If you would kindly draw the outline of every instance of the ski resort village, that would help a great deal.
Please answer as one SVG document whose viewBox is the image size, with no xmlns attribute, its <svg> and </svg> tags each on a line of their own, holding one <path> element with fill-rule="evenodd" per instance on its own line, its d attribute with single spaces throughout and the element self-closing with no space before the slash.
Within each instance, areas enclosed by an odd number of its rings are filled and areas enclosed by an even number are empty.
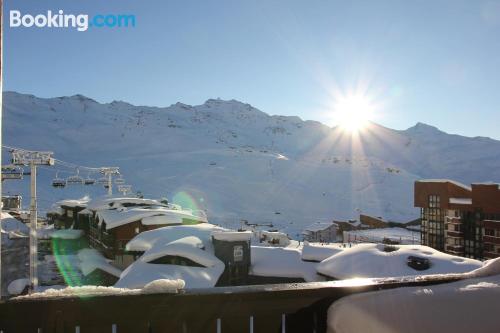
<svg viewBox="0 0 500 333">
<path fill-rule="evenodd" d="M 103 105 L 81 95 L 49 99 L 6 92 L 2 176 L 1 247 L 2 251 L 0 332 L 15 332 L 14 326 L 46 331 L 105 332 L 199 332 L 268 332 L 468 332 L 474 330 L 474 323 L 481 322 L 485 331 L 494 332 L 500 327 L 494 319 L 500 291 L 500 185 L 484 177 L 500 177 L 500 160 L 491 158 L 487 151 L 500 150 L 500 142 L 490 139 L 453 136 L 421 123 L 405 131 L 396 131 L 371 123 L 367 132 L 352 133 L 291 117 L 270 116 L 238 101 L 210 100 L 198 107 L 179 103 L 164 109 L 134 106 L 122 101 Z M 459 144 L 466 144 L 479 160 L 491 159 L 473 173 L 456 157 L 455 165 L 434 163 Z M 398 148 L 397 154 L 390 154 L 373 139 L 382 137 Z M 416 326 L 397 313 L 400 308 L 408 309 L 421 324 Z M 16 320 L 28 313 L 37 313 L 35 320 L 22 323 Z M 36 144 L 25 138 L 29 135 L 41 138 Z M 22 126 L 29 110 L 32 121 Z M 96 321 L 84 322 L 82 316 L 92 316 Z M 363 156 L 356 144 L 363 141 Z M 59 135 L 47 137 L 56 127 Z M 168 321 L 160 314 L 168 309 Z"/>
</svg>

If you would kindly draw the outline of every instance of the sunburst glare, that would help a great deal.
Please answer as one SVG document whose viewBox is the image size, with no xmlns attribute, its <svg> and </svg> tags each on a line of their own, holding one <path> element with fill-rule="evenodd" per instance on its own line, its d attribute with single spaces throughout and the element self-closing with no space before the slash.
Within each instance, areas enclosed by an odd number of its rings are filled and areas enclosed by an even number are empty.
<svg viewBox="0 0 500 333">
<path fill-rule="evenodd" d="M 335 117 L 338 124 L 346 131 L 355 132 L 362 130 L 366 126 L 373 116 L 374 106 L 368 97 L 360 94 L 350 94 L 352 95 L 343 96 L 338 98 L 335 103 L 334 108 Z"/>
</svg>

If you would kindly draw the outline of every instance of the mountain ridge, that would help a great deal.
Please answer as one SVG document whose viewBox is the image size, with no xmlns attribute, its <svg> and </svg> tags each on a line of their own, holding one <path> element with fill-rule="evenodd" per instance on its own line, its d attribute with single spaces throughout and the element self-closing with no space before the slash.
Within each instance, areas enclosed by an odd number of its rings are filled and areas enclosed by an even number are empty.
<svg viewBox="0 0 500 333">
<path fill-rule="evenodd" d="M 193 206 L 207 210 L 213 221 L 221 223 L 239 223 L 240 219 L 270 221 L 293 234 L 300 232 L 304 225 L 323 220 L 355 218 L 361 213 L 384 217 L 390 220 L 404 222 L 418 217 L 418 210 L 413 207 L 413 181 L 422 178 L 449 178 L 466 183 L 500 179 L 500 141 L 473 138 L 445 133 L 432 126 L 421 123 L 402 131 L 371 123 L 356 135 L 345 134 L 340 127 L 330 127 L 319 122 L 304 120 L 295 116 L 270 115 L 248 104 L 234 100 L 209 99 L 201 105 L 189 105 L 179 102 L 166 107 L 137 106 L 121 101 L 101 103 L 79 94 L 70 97 L 44 98 L 13 92 L 4 92 L 4 141 L 6 145 L 30 149 L 53 150 L 57 158 L 77 164 L 95 166 L 114 164 L 121 167 L 125 176 L 135 189 L 152 196 L 166 196 L 175 201 L 181 196 L 189 197 Z M 40 172 L 40 191 L 47 207 L 58 198 L 103 195 L 101 188 L 69 188 L 58 191 L 48 186 L 56 168 Z M 26 183 L 6 183 L 6 189 L 12 193 L 20 192 L 26 195 Z M 66 177 L 76 170 L 60 170 Z"/>
</svg>

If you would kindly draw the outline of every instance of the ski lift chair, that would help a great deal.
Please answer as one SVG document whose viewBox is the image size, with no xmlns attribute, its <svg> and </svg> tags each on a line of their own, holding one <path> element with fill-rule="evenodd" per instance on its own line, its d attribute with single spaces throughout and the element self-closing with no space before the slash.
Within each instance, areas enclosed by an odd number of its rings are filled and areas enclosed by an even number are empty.
<svg viewBox="0 0 500 333">
<path fill-rule="evenodd" d="M 66 184 L 69 185 L 80 185 L 84 183 L 84 182 L 83 178 L 79 176 L 79 171 L 77 168 L 77 172 L 76 175 L 68 177 L 66 180 Z"/>
<path fill-rule="evenodd" d="M 123 176 L 119 176 L 119 178 L 116 178 L 114 182 L 117 185 L 123 185 L 125 184 L 125 180 L 121 177 Z"/>
<path fill-rule="evenodd" d="M 84 181 L 84 185 L 94 185 L 96 181 L 95 179 L 91 178 L 90 177 L 90 173 Z"/>
<path fill-rule="evenodd" d="M 58 173 L 56 173 L 56 177 L 52 180 L 52 186 L 56 188 L 64 188 L 66 185 L 66 180 L 58 177 Z"/>
<path fill-rule="evenodd" d="M 22 167 L 13 165 L 8 165 L 6 166 L 2 166 L 2 180 L 9 179 L 23 179 L 23 177 L 24 171 Z"/>
</svg>

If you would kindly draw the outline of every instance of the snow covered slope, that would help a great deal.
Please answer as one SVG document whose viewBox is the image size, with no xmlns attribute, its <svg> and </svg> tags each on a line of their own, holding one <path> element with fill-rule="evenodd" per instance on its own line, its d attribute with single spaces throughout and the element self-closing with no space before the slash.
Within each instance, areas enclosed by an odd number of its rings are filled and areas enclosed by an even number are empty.
<svg viewBox="0 0 500 333">
<path fill-rule="evenodd" d="M 313 121 L 304 121 L 297 117 L 272 116 L 239 101 L 208 100 L 203 105 L 193 106 L 178 103 L 165 108 L 137 106 L 117 101 L 103 105 L 82 95 L 45 99 L 7 91 L 4 95 L 4 144 L 31 149 L 52 150 L 60 160 L 91 166 L 116 165 L 122 169 L 126 181 L 148 196 L 157 197 L 165 196 L 187 207 L 207 209 L 211 222 L 235 226 L 241 218 L 254 222 L 272 222 L 282 227 L 294 236 L 306 225 L 319 220 L 357 218 L 360 212 L 398 221 L 406 221 L 419 216 L 412 204 L 413 180 L 420 178 L 448 177 L 464 182 L 500 179 L 500 142 L 484 138 L 468 138 L 447 134 L 427 125 L 419 124 L 405 131 L 395 131 L 373 123 L 366 131 L 354 136 Z M 41 168 L 39 189 L 40 197 L 39 205 L 43 208 L 60 199 L 102 195 L 106 191 L 100 186 L 54 189 L 49 185 L 56 172 Z M 26 180 L 5 182 L 7 192 L 26 194 L 29 187 Z M 71 173 L 59 173 L 59 177 L 67 177 L 76 171 L 55 166 L 52 170 L 65 170 Z"/>
</svg>

